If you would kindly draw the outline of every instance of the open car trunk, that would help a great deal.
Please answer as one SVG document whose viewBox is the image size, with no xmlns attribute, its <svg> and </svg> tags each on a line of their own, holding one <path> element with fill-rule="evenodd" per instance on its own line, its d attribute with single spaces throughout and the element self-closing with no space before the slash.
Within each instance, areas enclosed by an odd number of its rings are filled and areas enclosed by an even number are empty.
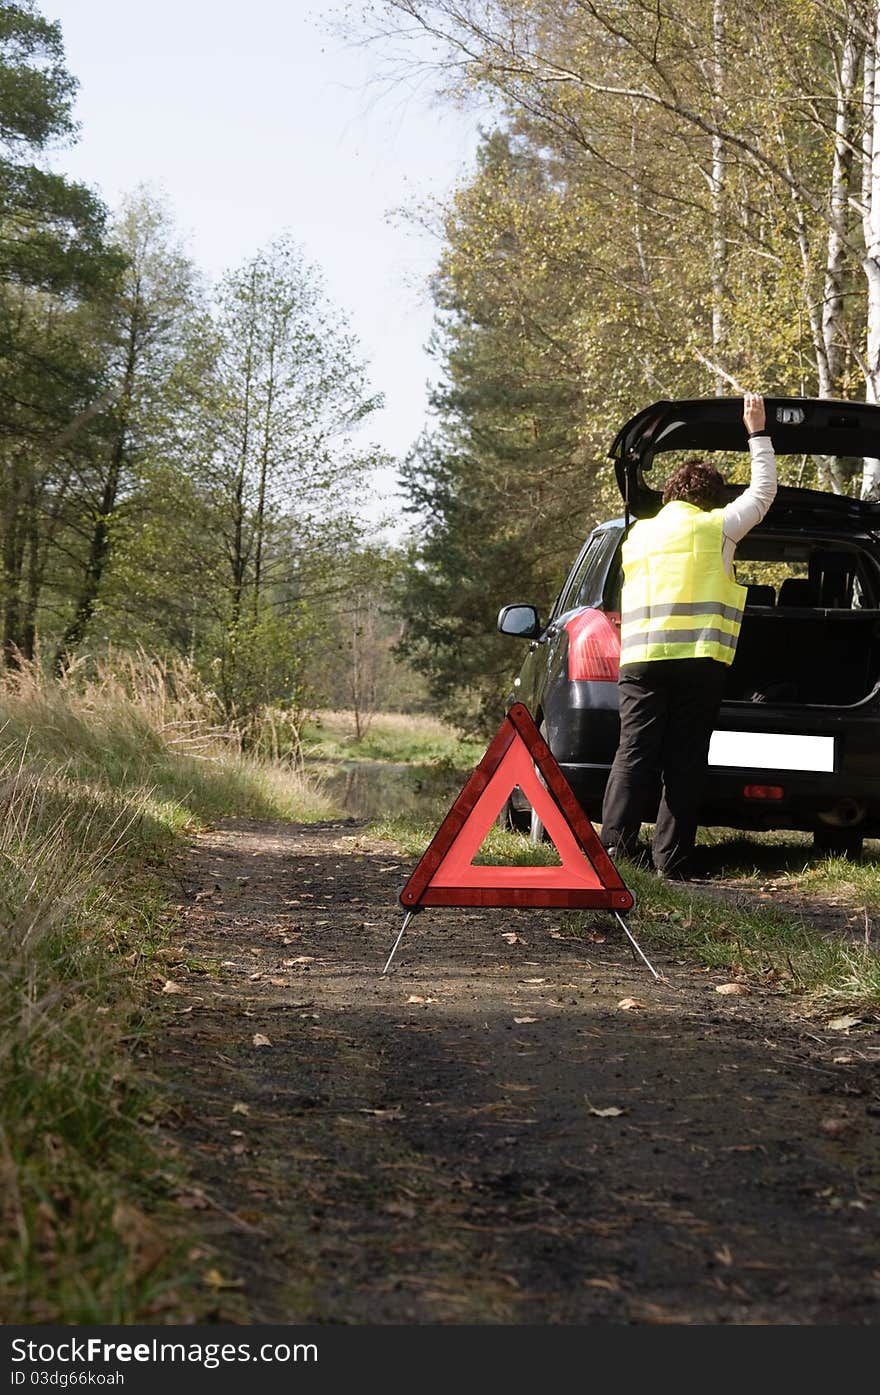
<svg viewBox="0 0 880 1395">
<path fill-rule="evenodd" d="M 766 521 L 740 543 L 734 564 L 738 581 L 747 583 L 746 606 L 737 650 L 726 687 L 725 700 L 783 705 L 853 706 L 868 698 L 880 681 L 880 573 L 871 541 L 843 535 L 808 536 L 801 532 L 779 536 Z"/>
<path fill-rule="evenodd" d="M 880 610 L 839 610 L 805 607 L 778 608 L 748 606 L 744 615 L 739 642 L 725 691 L 725 702 L 760 702 L 769 705 L 827 705 L 837 707 L 851 707 L 868 697 L 880 681 Z"/>
</svg>

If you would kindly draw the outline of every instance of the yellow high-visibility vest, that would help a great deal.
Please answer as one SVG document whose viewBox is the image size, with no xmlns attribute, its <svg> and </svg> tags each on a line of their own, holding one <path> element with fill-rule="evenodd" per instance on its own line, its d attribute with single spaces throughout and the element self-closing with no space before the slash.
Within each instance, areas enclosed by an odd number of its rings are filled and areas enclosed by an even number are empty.
<svg viewBox="0 0 880 1395">
<path fill-rule="evenodd" d="M 722 557 L 723 509 L 706 511 L 683 501 L 672 501 L 653 518 L 636 522 L 622 547 L 624 578 L 621 611 L 621 666 L 661 659 L 710 658 L 729 665 L 733 662 L 747 591 L 726 574 Z"/>
</svg>

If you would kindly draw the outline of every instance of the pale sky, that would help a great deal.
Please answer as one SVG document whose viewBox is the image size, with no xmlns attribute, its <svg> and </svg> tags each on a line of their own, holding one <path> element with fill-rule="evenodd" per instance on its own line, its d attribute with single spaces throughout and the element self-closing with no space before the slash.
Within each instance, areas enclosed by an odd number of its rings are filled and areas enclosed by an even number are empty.
<svg viewBox="0 0 880 1395">
<path fill-rule="evenodd" d="M 164 187 L 196 262 L 212 278 L 287 229 L 324 273 L 329 296 L 347 315 L 370 367 L 373 387 L 385 394 L 387 406 L 367 427 L 368 437 L 401 458 L 428 419 L 426 382 L 436 371 L 424 350 L 433 318 L 426 282 L 440 250 L 435 238 L 393 217 L 393 210 L 445 195 L 472 167 L 479 118 L 435 103 L 426 82 L 391 87 L 373 82 L 382 70 L 380 55 L 327 34 L 324 21 L 336 7 L 298 0 L 39 0 L 44 16 L 62 24 L 68 68 L 81 83 L 75 112 L 82 131 L 77 145 L 56 155 L 52 162 L 98 190 L 110 206 L 141 181 Z M 393 473 L 380 482 L 392 508 Z"/>
</svg>

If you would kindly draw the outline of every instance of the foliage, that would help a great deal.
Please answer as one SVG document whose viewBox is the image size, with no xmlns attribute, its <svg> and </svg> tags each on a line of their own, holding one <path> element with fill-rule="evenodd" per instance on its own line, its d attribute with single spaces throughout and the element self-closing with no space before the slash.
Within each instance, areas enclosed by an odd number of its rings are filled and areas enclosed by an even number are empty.
<svg viewBox="0 0 880 1395">
<path fill-rule="evenodd" d="M 290 240 L 284 237 L 224 277 L 210 311 L 193 321 L 170 393 L 159 383 L 167 419 L 141 473 L 140 485 L 117 509 L 113 527 L 114 561 L 106 580 L 100 616 L 105 637 L 127 642 L 142 641 L 191 653 L 219 691 L 227 716 L 246 722 L 266 704 L 286 703 L 296 710 L 304 698 L 305 653 L 317 626 L 317 602 L 338 590 L 338 574 L 358 531 L 354 510 L 374 455 L 351 446 L 351 433 L 379 404 L 366 390 L 365 372 L 345 324 L 326 303 L 319 278 Z"/>
<path fill-rule="evenodd" d="M 397 658 L 396 649 L 402 636 L 401 597 L 409 582 L 401 553 L 387 546 L 355 544 L 340 554 L 336 580 L 321 609 L 321 617 L 310 639 L 304 677 L 311 701 L 320 706 L 352 710 L 357 741 L 366 735 L 376 712 L 417 712 L 428 705 L 425 687 L 411 669 Z"/>
<path fill-rule="evenodd" d="M 679 0 L 659 11 L 653 3 L 569 5 L 560 0 L 497 0 L 476 4 L 447 0 L 389 0 L 364 21 L 397 61 L 424 66 L 450 100 L 488 99 L 498 120 L 485 136 L 476 170 L 450 202 L 435 290 L 443 383 L 435 398 L 440 427 L 417 447 L 403 477 L 419 523 L 405 610 L 404 648 L 446 713 L 488 729 L 497 718 L 512 660 L 491 629 L 496 606 L 516 599 L 548 606 L 575 548 L 597 516 L 620 507 L 604 455 L 623 420 L 652 400 L 759 389 L 770 395 L 851 395 L 874 392 L 869 348 L 874 331 L 872 209 L 880 207 L 880 190 L 872 190 L 873 99 L 862 106 L 876 70 L 871 4 L 755 6 L 750 0 Z M 854 491 L 862 462 L 821 459 L 807 472 L 801 462 L 782 466 L 783 481 Z M 873 462 L 865 461 L 862 489 L 871 492 Z"/>
</svg>

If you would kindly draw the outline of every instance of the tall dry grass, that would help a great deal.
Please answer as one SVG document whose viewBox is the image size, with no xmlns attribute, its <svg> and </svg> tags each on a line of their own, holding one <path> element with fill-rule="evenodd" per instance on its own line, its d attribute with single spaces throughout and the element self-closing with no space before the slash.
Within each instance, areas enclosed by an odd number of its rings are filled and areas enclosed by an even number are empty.
<svg viewBox="0 0 880 1395">
<path fill-rule="evenodd" d="M 243 757 L 237 736 L 221 725 L 212 696 L 185 663 L 161 664 L 136 656 L 72 669 L 58 682 L 28 664 L 0 679 L 0 1321 L 123 1321 L 160 1314 L 182 1299 L 169 1293 L 175 1246 L 151 1216 L 171 1174 L 149 1137 L 147 1093 L 132 1064 L 134 1046 L 145 1027 L 138 976 L 163 934 L 167 898 L 159 870 L 183 832 L 225 814 L 312 819 L 332 812 L 301 775 Z"/>
</svg>

